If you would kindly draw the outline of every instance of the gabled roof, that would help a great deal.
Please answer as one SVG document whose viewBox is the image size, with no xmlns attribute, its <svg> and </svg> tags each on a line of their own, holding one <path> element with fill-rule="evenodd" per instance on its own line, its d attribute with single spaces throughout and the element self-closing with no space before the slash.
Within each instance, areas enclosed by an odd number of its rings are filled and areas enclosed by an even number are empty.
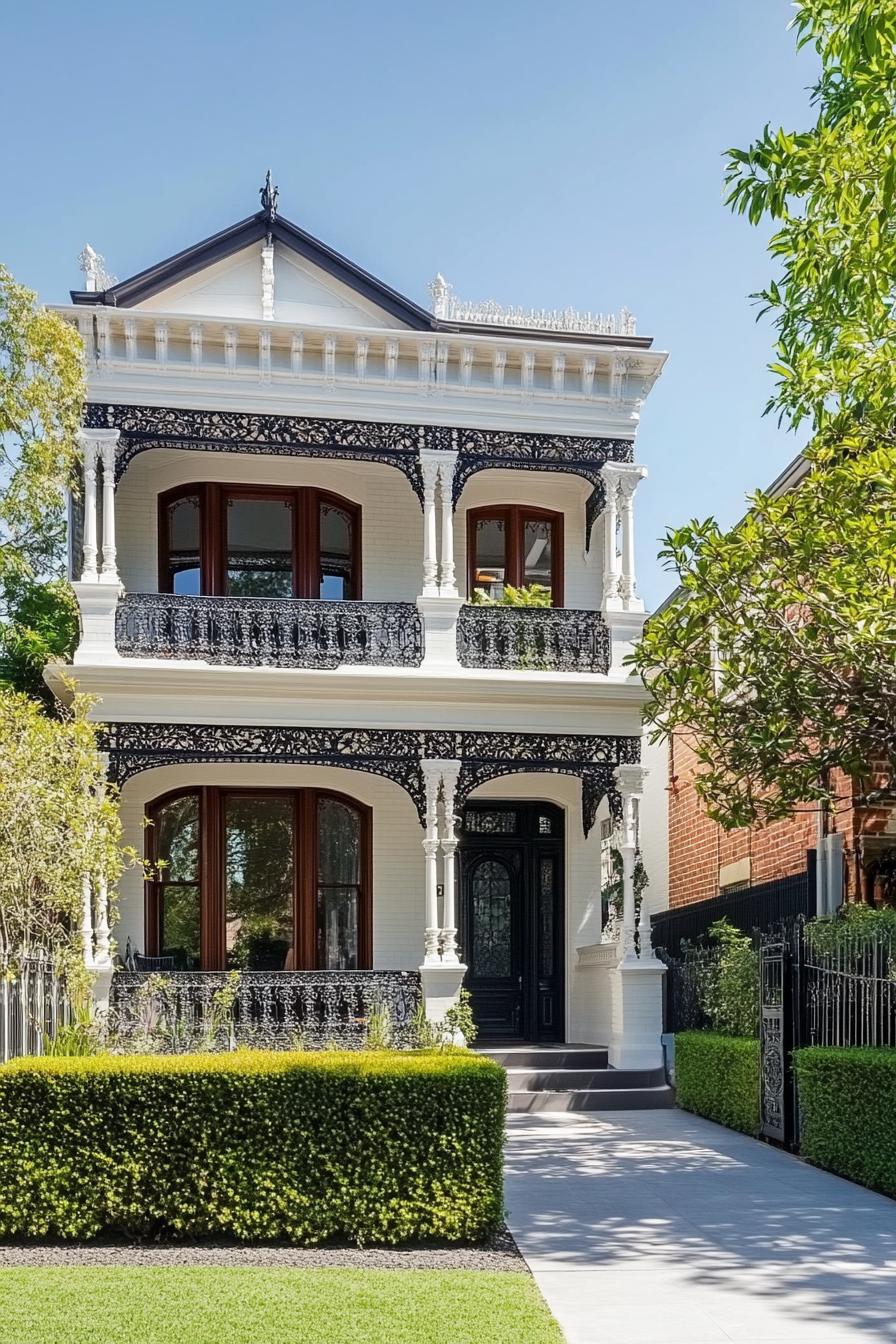
<svg viewBox="0 0 896 1344">
<path fill-rule="evenodd" d="M 245 248 L 270 236 L 391 314 L 414 330 L 433 329 L 437 324 L 431 314 L 289 221 L 279 216 L 271 220 L 264 209 L 248 218 L 103 291 L 71 291 L 72 303 L 130 307 Z"/>
<path fill-rule="evenodd" d="M 137 306 L 160 292 L 270 236 L 412 330 L 480 336 L 499 336 L 508 340 L 560 340 L 569 344 L 619 346 L 648 349 L 653 345 L 651 336 L 618 336 L 527 328 L 438 318 L 294 224 L 264 208 L 249 217 L 139 273 L 100 291 L 71 290 L 73 304 L 127 307 Z"/>
</svg>

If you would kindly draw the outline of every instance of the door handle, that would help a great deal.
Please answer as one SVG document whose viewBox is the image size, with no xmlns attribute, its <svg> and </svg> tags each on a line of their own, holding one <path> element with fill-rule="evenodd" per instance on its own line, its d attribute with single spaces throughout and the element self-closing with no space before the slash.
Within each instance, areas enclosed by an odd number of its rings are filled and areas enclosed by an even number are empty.
<svg viewBox="0 0 896 1344">
<path fill-rule="evenodd" d="M 520 991 L 522 991 L 523 985 L 523 978 L 521 974 L 518 978 L 518 987 Z"/>
</svg>

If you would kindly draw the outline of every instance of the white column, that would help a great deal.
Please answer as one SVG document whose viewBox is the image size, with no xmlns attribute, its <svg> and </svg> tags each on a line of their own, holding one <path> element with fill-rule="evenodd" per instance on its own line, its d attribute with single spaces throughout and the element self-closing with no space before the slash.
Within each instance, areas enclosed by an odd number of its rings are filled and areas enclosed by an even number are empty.
<svg viewBox="0 0 896 1344">
<path fill-rule="evenodd" d="M 641 765 L 631 764 L 617 766 L 614 775 L 622 804 L 622 822 L 619 848 L 623 865 L 623 897 L 621 947 L 623 961 L 637 960 L 635 940 L 636 928 L 636 913 L 634 875 L 637 845 L 637 828 L 638 806 L 643 795 L 644 780 L 647 772 Z M 649 949 L 649 933 L 645 950 Z"/>
<path fill-rule="evenodd" d="M 424 965 L 440 965 L 439 944 L 438 891 L 438 807 L 441 776 L 441 766 L 439 762 L 423 760 L 421 764 L 424 778 L 426 812 L 423 845 L 425 860 L 425 930 Z"/>
<path fill-rule="evenodd" d="M 457 953 L 457 937 L 456 854 L 458 843 L 455 804 L 457 784 L 461 762 L 453 761 L 442 761 L 443 832 L 441 844 L 443 856 L 443 880 L 444 890 L 441 941 L 442 962 L 446 964 L 456 965 L 459 961 Z"/>
<path fill-rule="evenodd" d="M 115 459 L 120 430 L 104 431 L 100 444 L 100 452 L 103 469 L 103 490 L 102 581 L 116 584 L 120 582 L 117 568 L 115 514 Z"/>
<path fill-rule="evenodd" d="M 423 597 L 438 597 L 438 581 L 436 511 L 435 496 L 439 472 L 439 464 L 438 459 L 421 454 L 421 469 L 423 481 Z"/>
<path fill-rule="evenodd" d="M 93 968 L 94 960 L 92 914 L 92 889 L 90 876 L 85 873 L 82 878 L 81 942 L 84 965 L 89 968 Z"/>
<path fill-rule="evenodd" d="M 454 527 L 453 486 L 454 474 L 457 458 L 457 453 L 442 453 L 440 457 L 439 472 L 441 511 L 441 549 L 439 583 L 440 596 L 454 598 L 458 596 L 454 555 Z"/>
<path fill-rule="evenodd" d="M 617 464 L 606 463 L 601 472 L 605 487 L 605 502 L 603 514 L 604 538 L 603 610 L 619 609 L 621 602 L 619 587 L 619 572 L 617 550 L 619 478 Z"/>
<path fill-rule="evenodd" d="M 83 565 L 81 575 L 81 582 L 96 582 L 98 577 L 97 568 L 97 498 L 96 494 L 97 476 L 97 461 L 99 446 L 95 434 L 86 430 L 80 430 L 78 436 L 83 456 L 83 475 L 84 487 L 83 510 Z"/>
<path fill-rule="evenodd" d="M 96 941 L 95 962 L 97 966 L 105 967 L 111 964 L 111 953 L 108 896 L 108 891 L 106 882 L 104 878 L 99 878 L 97 885 L 96 918 Z"/>
<path fill-rule="evenodd" d="M 637 465 L 627 465 L 620 471 L 619 486 L 619 495 L 621 518 L 622 544 L 622 565 L 619 589 L 625 609 L 631 611 L 643 611 L 643 601 L 638 597 L 635 573 L 634 525 L 634 495 L 640 481 L 647 474 L 645 467 Z"/>
</svg>

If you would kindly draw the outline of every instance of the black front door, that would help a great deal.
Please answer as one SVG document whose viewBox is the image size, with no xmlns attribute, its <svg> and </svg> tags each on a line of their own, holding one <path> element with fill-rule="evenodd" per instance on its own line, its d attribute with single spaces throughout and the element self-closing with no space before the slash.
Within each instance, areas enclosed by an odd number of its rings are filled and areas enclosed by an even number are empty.
<svg viewBox="0 0 896 1344">
<path fill-rule="evenodd" d="M 563 1040 L 562 875 L 563 813 L 547 803 L 469 803 L 464 813 L 461 865 L 463 951 L 469 968 L 467 979 L 475 1019 L 483 1039 Z"/>
</svg>

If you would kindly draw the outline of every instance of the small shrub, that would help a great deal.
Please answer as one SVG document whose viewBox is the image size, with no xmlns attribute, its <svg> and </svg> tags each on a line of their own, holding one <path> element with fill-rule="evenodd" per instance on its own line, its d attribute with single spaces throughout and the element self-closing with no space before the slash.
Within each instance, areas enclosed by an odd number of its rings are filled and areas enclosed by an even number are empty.
<svg viewBox="0 0 896 1344">
<path fill-rule="evenodd" d="M 227 1236 L 242 1240 L 283 1240 L 308 1246 L 339 1237 L 360 1244 L 432 1239 L 449 1242 L 481 1241 L 496 1230 L 502 1218 L 502 1156 L 506 1078 L 497 1064 L 463 1050 L 422 1053 L 236 1051 L 224 1054 L 21 1059 L 0 1068 L 0 1237 L 86 1239 L 108 1231 L 143 1237 Z"/>
<path fill-rule="evenodd" d="M 759 955 L 750 937 L 736 929 L 724 918 L 715 922 L 708 931 L 712 954 L 699 962 L 698 977 L 698 991 L 701 1005 L 711 1030 L 717 1033 L 737 1037 L 758 1036 L 759 1020 Z"/>
<path fill-rule="evenodd" d="M 463 987 L 459 993 L 458 1002 L 445 1012 L 444 1022 L 450 1033 L 460 1032 L 468 1046 L 472 1043 L 478 1034 L 478 1029 L 474 1019 L 470 992 Z"/>
<path fill-rule="evenodd" d="M 824 953 L 844 952 L 859 955 L 875 943 L 887 944 L 896 939 L 896 909 L 889 907 L 879 908 L 857 903 L 844 905 L 835 915 L 811 920 L 805 926 L 806 941 L 814 950 Z"/>
<path fill-rule="evenodd" d="M 811 1163 L 896 1198 L 896 1048 L 812 1047 L 794 1051 L 801 1119 L 800 1151 Z"/>
<path fill-rule="evenodd" d="M 678 1104 L 684 1109 L 750 1135 L 757 1135 L 760 1123 L 760 1061 L 758 1040 L 703 1032 L 677 1033 L 675 1040 L 675 1078 Z"/>
</svg>

